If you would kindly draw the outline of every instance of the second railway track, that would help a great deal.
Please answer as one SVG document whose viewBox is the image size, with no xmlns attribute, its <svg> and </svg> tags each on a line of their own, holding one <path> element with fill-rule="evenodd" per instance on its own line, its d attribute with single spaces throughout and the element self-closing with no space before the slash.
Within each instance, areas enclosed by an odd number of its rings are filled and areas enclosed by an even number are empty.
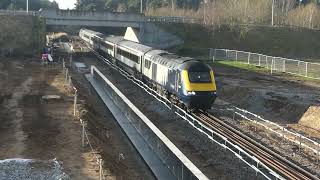
<svg viewBox="0 0 320 180">
<path fill-rule="evenodd" d="M 281 175 L 280 179 L 318 179 L 317 177 L 279 155 L 273 151 L 258 143 L 250 138 L 239 131 L 228 125 L 221 120 L 209 114 L 201 112 L 197 112 L 192 114 L 197 119 L 211 128 L 215 131 L 224 136 L 250 154 L 258 159 L 266 165 Z"/>
</svg>

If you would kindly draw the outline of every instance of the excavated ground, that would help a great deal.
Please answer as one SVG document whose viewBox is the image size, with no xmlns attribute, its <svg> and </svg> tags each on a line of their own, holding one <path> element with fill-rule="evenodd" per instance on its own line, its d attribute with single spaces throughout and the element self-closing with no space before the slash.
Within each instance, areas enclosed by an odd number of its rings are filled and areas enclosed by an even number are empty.
<svg viewBox="0 0 320 180">
<path fill-rule="evenodd" d="M 320 143 L 320 131 L 314 128 L 320 122 L 320 117 L 311 119 L 315 122 L 309 122 L 310 128 L 301 123 L 300 119 L 310 106 L 320 107 L 320 81 L 313 80 L 309 80 L 285 74 L 278 74 L 272 75 L 265 73 L 259 73 L 231 67 L 223 65 L 213 67 L 216 73 L 218 88 L 218 92 L 219 96 L 212 111 L 216 115 L 237 127 L 267 146 L 272 148 L 303 167 L 307 168 L 312 171 L 320 177 L 320 167 L 318 162 L 319 156 L 303 149 L 299 152 L 299 146 L 288 141 L 261 127 L 251 122 L 237 117 L 235 121 L 231 112 L 226 113 L 226 111 L 222 112 L 221 109 L 226 109 L 232 107 L 233 105 L 257 114 L 268 120 L 276 123 L 310 138 Z"/>
<path fill-rule="evenodd" d="M 73 118 L 73 96 L 67 89 L 64 82 L 64 77 L 61 66 L 51 67 L 45 67 L 41 65 L 37 59 L 23 59 L 12 58 L 8 59 L 1 59 L 0 66 L 0 159 L 20 158 L 41 160 L 46 161 L 56 158 L 61 164 L 64 172 L 68 174 L 71 179 L 99 179 L 99 168 L 93 155 L 89 147 L 81 148 L 81 127 L 78 119 Z M 92 132 L 89 137 L 94 148 L 98 155 L 101 156 L 105 163 L 104 168 L 107 179 L 113 179 L 125 177 L 127 179 L 153 179 L 153 177 L 141 158 L 134 150 L 132 146 L 123 133 L 108 113 L 102 110 L 102 106 L 98 99 L 93 98 L 86 103 L 85 99 L 81 99 L 82 109 L 88 114 L 83 118 L 90 119 L 88 126 Z M 47 102 L 41 101 L 42 95 L 60 95 L 62 99 L 55 101 L 51 100 Z M 124 159 L 119 159 L 119 153 L 125 153 Z M 106 129 L 105 134 L 101 137 L 100 129 Z M 6 169 L 2 165 L 0 169 Z M 92 125 L 94 122 L 99 124 Z M 95 129 L 92 127 L 100 127 Z"/>
</svg>

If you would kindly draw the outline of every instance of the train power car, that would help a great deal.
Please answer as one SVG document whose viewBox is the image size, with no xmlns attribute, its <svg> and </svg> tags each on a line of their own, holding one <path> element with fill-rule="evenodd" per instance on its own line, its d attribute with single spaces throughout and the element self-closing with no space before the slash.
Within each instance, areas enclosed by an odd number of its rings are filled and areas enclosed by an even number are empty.
<svg viewBox="0 0 320 180">
<path fill-rule="evenodd" d="M 98 46 L 98 50 L 105 55 L 113 59 L 114 62 L 122 66 L 126 70 L 145 82 L 151 87 L 164 94 L 171 100 L 188 109 L 210 109 L 216 98 L 216 85 L 213 71 L 211 67 L 201 62 L 189 57 L 183 57 L 161 50 L 156 50 L 151 47 L 123 39 L 122 37 L 116 36 L 105 36 L 100 33 L 85 29 L 81 29 L 79 35 L 83 40 L 96 49 Z"/>
</svg>

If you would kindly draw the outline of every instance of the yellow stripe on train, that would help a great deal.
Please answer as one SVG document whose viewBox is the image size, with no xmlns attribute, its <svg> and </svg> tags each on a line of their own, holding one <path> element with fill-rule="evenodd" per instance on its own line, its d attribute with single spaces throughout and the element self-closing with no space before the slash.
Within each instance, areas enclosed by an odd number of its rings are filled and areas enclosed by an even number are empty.
<svg viewBox="0 0 320 180">
<path fill-rule="evenodd" d="M 183 70 L 182 72 L 182 76 L 185 89 L 185 90 L 190 91 L 216 91 L 216 84 L 214 79 L 214 75 L 212 70 L 210 71 L 211 81 L 210 83 L 191 83 L 189 79 L 188 72 L 187 70 Z"/>
</svg>

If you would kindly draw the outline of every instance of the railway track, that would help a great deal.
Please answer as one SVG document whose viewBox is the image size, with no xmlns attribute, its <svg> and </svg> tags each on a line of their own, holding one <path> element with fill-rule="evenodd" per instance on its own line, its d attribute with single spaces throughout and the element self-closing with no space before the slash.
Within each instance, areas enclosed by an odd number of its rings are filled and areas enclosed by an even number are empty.
<svg viewBox="0 0 320 180">
<path fill-rule="evenodd" d="M 211 128 L 215 131 L 229 139 L 229 140 L 243 149 L 251 155 L 258 159 L 273 170 L 281 175 L 280 179 L 320 179 L 298 166 L 277 154 L 273 151 L 258 143 L 250 138 L 227 124 L 221 120 L 217 118 L 212 115 L 202 112 L 196 112 L 192 115 L 206 125 Z"/>
</svg>

